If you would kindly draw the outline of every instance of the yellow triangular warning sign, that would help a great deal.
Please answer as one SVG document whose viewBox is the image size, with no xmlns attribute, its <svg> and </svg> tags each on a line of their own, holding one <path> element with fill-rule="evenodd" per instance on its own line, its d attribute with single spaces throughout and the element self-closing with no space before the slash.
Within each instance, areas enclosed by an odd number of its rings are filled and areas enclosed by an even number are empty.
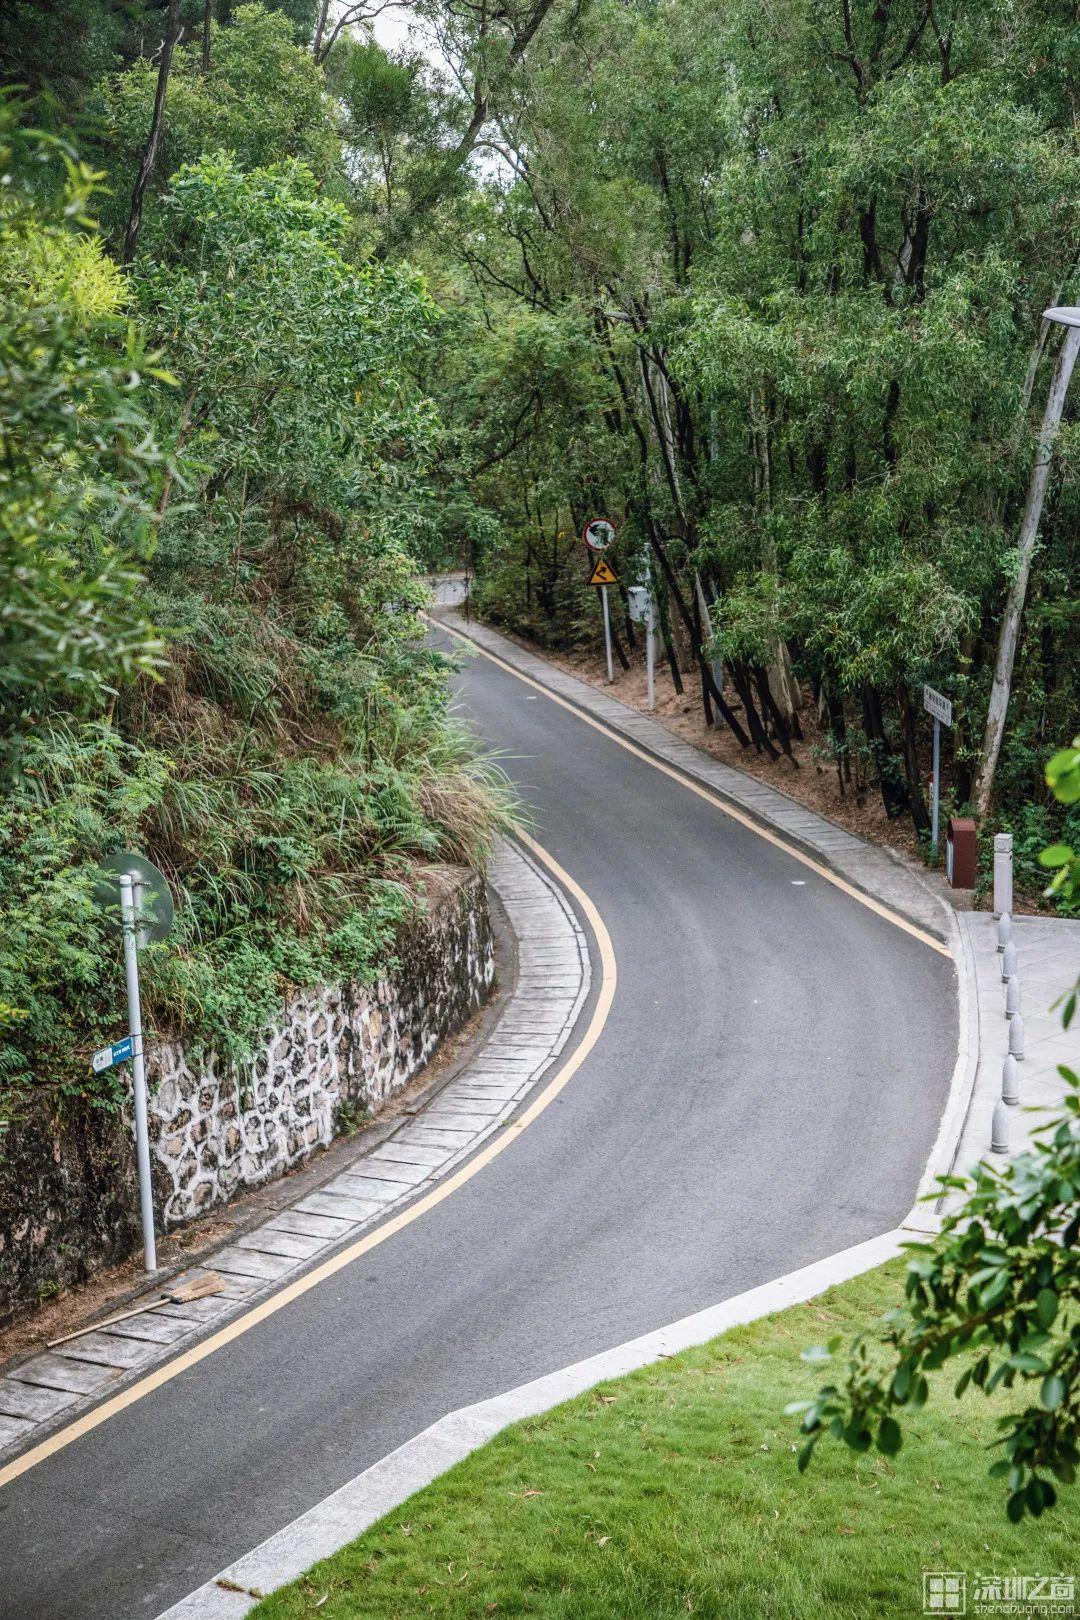
<svg viewBox="0 0 1080 1620">
<path fill-rule="evenodd" d="M 591 586 L 607 586 L 617 583 L 617 577 L 606 560 L 601 556 L 596 561 L 587 583 Z"/>
</svg>

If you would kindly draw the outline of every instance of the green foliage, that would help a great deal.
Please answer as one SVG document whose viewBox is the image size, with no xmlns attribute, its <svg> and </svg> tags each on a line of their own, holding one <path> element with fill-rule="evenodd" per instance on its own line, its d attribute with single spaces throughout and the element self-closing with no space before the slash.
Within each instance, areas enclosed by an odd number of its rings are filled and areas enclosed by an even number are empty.
<svg viewBox="0 0 1080 1620">
<path fill-rule="evenodd" d="M 0 34 L 0 83 L 19 87 L 39 100 L 55 97 L 55 110 L 65 109 L 69 116 L 78 110 L 89 81 L 108 70 L 122 41 L 123 20 L 106 0 L 55 0 L 44 6 L 37 0 L 11 0 L 4 8 L 3 30 Z M 40 116 L 41 108 L 35 106 L 35 116 Z"/>
<path fill-rule="evenodd" d="M 278 777 L 267 767 L 238 774 L 229 785 L 182 778 L 181 763 L 104 725 L 52 723 L 38 729 L 27 749 L 23 774 L 0 814 L 0 1001 L 20 1010 L 3 1049 L 0 1113 L 18 1106 L 19 1095 L 35 1081 L 112 1101 L 115 1077 L 89 1081 L 85 1073 L 90 1051 L 112 1037 L 123 998 L 122 967 L 115 939 L 106 934 L 91 893 L 102 856 L 133 843 L 148 844 L 165 863 L 179 901 L 175 936 L 144 953 L 144 1001 L 152 1023 L 241 1063 L 261 1030 L 272 1023 L 287 988 L 352 978 L 367 984 L 391 962 L 395 932 L 414 904 L 406 884 L 368 876 L 374 858 L 436 849 L 438 839 L 418 818 L 406 784 L 377 769 L 374 782 L 352 776 L 337 766 L 295 763 Z"/>
<path fill-rule="evenodd" d="M 1080 889 L 1065 882 L 1067 867 L 1052 876 L 1062 882 L 1052 881 L 1046 856 L 1052 852 L 1059 853 L 1063 847 L 1080 844 L 1080 812 L 1074 807 L 1063 808 L 1052 801 L 1037 800 L 1022 804 L 1014 811 L 1006 811 L 995 820 L 995 829 L 1013 834 L 1014 884 L 1019 894 L 1035 905 L 1041 896 L 1056 901 L 1056 907 L 1065 917 L 1080 914 Z M 985 861 L 987 881 L 992 881 L 992 838 L 986 840 Z"/>
<path fill-rule="evenodd" d="M 15 128 L 11 103 L 0 103 L 0 172 L 7 188 L 0 214 L 0 623 L 0 768 L 12 769 L 27 729 L 58 699 L 88 710 L 100 705 L 116 681 L 159 666 L 162 644 L 131 598 L 149 551 L 148 498 L 162 458 L 148 429 L 143 400 L 147 378 L 168 379 L 147 354 L 139 333 L 116 318 L 123 291 L 118 276 L 85 233 L 87 212 L 99 179 L 54 139 Z M 35 192 L 43 172 L 60 170 L 53 191 L 40 203 Z"/>
<path fill-rule="evenodd" d="M 1005 1483 L 1009 1519 L 1041 1514 L 1058 1500 L 1054 1483 L 1073 1485 L 1080 1458 L 1076 1440 L 1080 1376 L 1080 1325 L 1074 1312 L 1080 1289 L 1079 1253 L 1080 1217 L 1080 1077 L 1062 1069 L 1069 1088 L 1062 1117 L 1045 1128 L 1036 1148 L 1011 1160 L 1004 1170 L 978 1164 L 970 1178 L 944 1178 L 943 1183 L 967 1194 L 961 1208 L 946 1218 L 936 1243 L 908 1243 L 907 1305 L 889 1317 L 883 1335 L 861 1334 L 853 1339 L 843 1385 L 823 1385 L 814 1401 L 795 1403 L 808 1439 L 798 1459 L 803 1468 L 823 1436 L 838 1438 L 858 1453 L 874 1447 L 887 1456 L 899 1450 L 902 1438 L 898 1415 L 921 1408 L 930 1396 L 929 1374 L 962 1354 L 968 1360 L 955 1391 L 1031 1388 L 1035 1401 L 1001 1418 L 990 1476 Z M 840 1350 L 839 1340 L 809 1353 L 813 1359 L 827 1359 Z"/>
<path fill-rule="evenodd" d="M 139 806 L 161 789 L 166 762 L 124 743 L 109 726 L 75 721 L 45 722 L 36 728 L 26 745 L 20 778 L 3 800 L 0 818 L 0 999 L 18 1008 L 19 1015 L 0 1051 L 0 1120 L 17 1104 L 19 1095 L 36 1079 L 46 1079 L 59 1091 L 78 1090 L 111 1104 L 116 1095 L 115 1076 L 88 1078 L 89 1053 L 114 1035 L 118 1009 L 123 1003 L 123 977 L 119 954 L 110 944 L 91 894 L 100 858 L 132 837 Z"/>
<path fill-rule="evenodd" d="M 666 597 L 669 565 L 688 604 L 702 585 L 712 618 L 713 650 L 746 674 L 790 656 L 804 689 L 829 695 L 836 747 L 871 761 L 891 808 L 908 803 L 919 830 L 930 733 L 915 700 L 924 680 L 951 694 L 958 719 L 946 742 L 946 788 L 963 807 L 981 740 L 1003 598 L 1016 564 L 1017 527 L 1054 345 L 1037 347 L 1042 308 L 1076 297 L 1077 153 L 1069 80 L 1078 60 L 1075 28 L 1039 2 L 965 9 L 946 20 L 926 4 L 756 4 L 626 7 L 600 0 L 586 11 L 553 12 L 510 89 L 496 91 L 501 183 L 445 207 L 441 294 L 459 315 L 465 351 L 444 408 L 456 442 L 445 472 L 462 470 L 495 518 L 475 553 L 485 611 L 553 644 L 574 639 L 589 620 L 550 564 L 551 536 L 596 508 L 612 514 L 632 547 L 623 571 L 648 572 Z M 1019 651 L 998 792 L 1006 820 L 1044 798 L 1036 758 L 1048 708 L 1068 714 L 1080 704 L 1074 645 L 1078 556 L 1074 428 L 1065 424 Z M 506 340 L 516 330 L 562 333 L 560 364 L 542 378 Z"/>
<path fill-rule="evenodd" d="M 1056 843 L 1041 851 L 1040 865 L 1053 871 L 1054 876 L 1046 892 L 1048 896 L 1058 896 L 1065 907 L 1074 905 L 1080 897 L 1080 856 L 1069 844 Z M 1074 809 L 1080 802 L 1080 735 L 1069 747 L 1056 753 L 1046 765 L 1046 782 L 1058 801 Z M 1077 821 L 1077 836 L 1080 843 L 1080 821 Z"/>
<path fill-rule="evenodd" d="M 144 1004 L 150 1027 L 241 1065 L 292 989 L 350 978 L 369 983 L 393 961 L 397 933 L 416 905 L 417 866 L 444 861 L 481 863 L 508 802 L 498 777 L 446 720 L 446 661 L 424 648 L 416 611 L 424 601 L 411 551 L 430 535 L 438 499 L 428 471 L 442 428 L 419 379 L 439 329 L 438 308 L 410 269 L 355 261 L 356 221 L 344 205 L 341 151 L 320 75 L 283 15 L 247 5 L 225 16 L 213 35 L 210 73 L 202 74 L 196 43 L 182 46 L 168 96 L 160 197 L 148 213 L 139 258 L 126 277 L 105 256 L 87 213 L 100 181 L 63 145 L 10 128 L 12 186 L 0 210 L 0 260 L 6 272 L 0 351 L 4 652 L 0 667 L 0 745 L 18 765 L 0 819 L 0 1014 L 4 1027 L 0 1114 L 12 1111 L 30 1086 L 77 1091 L 112 1106 L 116 1080 L 88 1078 L 88 1052 L 113 1034 L 122 995 L 119 950 L 90 903 L 98 862 L 119 847 L 143 849 L 166 873 L 178 903 L 174 934 L 144 953 Z M 120 208 L 147 131 L 156 68 L 142 61 L 108 80 L 105 93 Z M 42 153 L 67 164 L 50 183 Z M 167 652 L 147 624 L 167 625 Z"/>
<path fill-rule="evenodd" d="M 326 60 L 328 87 L 339 98 L 343 116 L 343 136 L 359 172 L 358 202 L 363 212 L 369 210 L 383 229 L 392 217 L 408 209 L 410 193 L 429 184 L 441 151 L 446 95 L 430 83 L 425 58 L 413 56 L 390 57 L 374 40 L 361 40 L 342 34 Z"/>
<path fill-rule="evenodd" d="M 324 94 L 322 74 L 306 51 L 297 47 L 292 23 L 284 12 L 250 4 L 237 7 L 228 26 L 212 28 L 211 71 L 202 73 L 200 39 L 192 35 L 176 50 L 169 85 L 166 122 L 157 169 L 160 186 L 177 170 L 212 151 L 227 151 L 244 170 L 290 158 L 305 160 L 321 181 L 331 177 L 340 162 L 340 148 L 334 134 L 332 112 Z M 121 220 L 147 137 L 158 76 L 157 62 L 145 59 L 101 81 L 106 151 L 115 186 L 114 223 Z"/>
</svg>

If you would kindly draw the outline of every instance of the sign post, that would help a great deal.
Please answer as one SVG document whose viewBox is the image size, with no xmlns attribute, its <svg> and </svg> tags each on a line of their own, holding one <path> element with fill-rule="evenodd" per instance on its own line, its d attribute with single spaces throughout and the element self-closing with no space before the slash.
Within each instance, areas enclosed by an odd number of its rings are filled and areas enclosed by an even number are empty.
<svg viewBox="0 0 1080 1620">
<path fill-rule="evenodd" d="M 936 857 L 938 847 L 940 802 L 940 734 L 942 722 L 951 727 L 953 722 L 953 711 L 951 701 L 932 687 L 923 685 L 923 708 L 934 718 L 931 830 L 931 850 Z"/>
<path fill-rule="evenodd" d="M 130 1043 L 133 1077 L 136 1145 L 145 1269 L 152 1274 L 157 1270 L 148 1128 L 148 1119 L 138 967 L 138 947 L 136 935 L 136 903 L 135 886 L 130 873 L 122 873 L 119 880 Z"/>
<path fill-rule="evenodd" d="M 611 545 L 616 536 L 615 526 L 606 518 L 594 518 L 587 523 L 583 531 L 583 538 L 587 546 L 596 559 L 589 580 L 590 585 L 599 586 L 601 591 L 606 656 L 607 680 L 610 685 L 614 680 L 609 603 L 608 598 L 608 586 L 617 582 L 617 577 L 602 554 Z"/>
<path fill-rule="evenodd" d="M 126 851 L 102 862 L 102 877 L 95 890 L 95 901 L 113 925 L 118 921 L 122 936 L 128 1011 L 128 1037 L 93 1054 L 92 1067 L 96 1073 L 130 1059 L 132 1066 L 135 1138 L 145 1270 L 150 1273 L 157 1271 L 148 1122 L 148 1107 L 137 953 L 141 947 L 164 938 L 172 927 L 173 903 L 165 877 L 145 857 Z"/>
<path fill-rule="evenodd" d="M 614 678 L 613 669 L 611 634 L 608 594 L 608 588 L 605 584 L 601 589 L 602 606 L 605 638 L 605 645 L 607 676 L 608 684 L 612 683 Z"/>
</svg>

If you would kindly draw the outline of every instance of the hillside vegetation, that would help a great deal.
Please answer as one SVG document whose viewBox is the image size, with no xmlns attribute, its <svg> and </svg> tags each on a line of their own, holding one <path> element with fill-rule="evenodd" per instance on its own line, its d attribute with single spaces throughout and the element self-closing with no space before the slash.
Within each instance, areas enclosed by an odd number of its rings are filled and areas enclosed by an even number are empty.
<svg viewBox="0 0 1080 1620">
<path fill-rule="evenodd" d="M 419 376 L 440 339 L 440 311 L 415 270 L 372 260 L 347 182 L 339 115 L 289 17 L 249 6 L 212 28 L 209 72 L 192 46 L 176 52 L 158 173 L 146 200 L 136 256 L 120 267 L 117 246 L 138 149 L 150 122 L 157 73 L 141 58 L 77 86 L 86 122 L 63 121 L 43 95 L 7 99 L 0 136 L 8 199 L 0 208 L 0 398 L 4 654 L 2 666 L 4 802 L 0 815 L 0 996 L 8 1025 L 0 1078 L 8 1111 L 28 1084 L 114 1093 L 86 1078 L 89 1051 L 114 1034 L 123 991 L 117 952 L 91 902 L 99 859 L 125 845 L 142 849 L 165 871 L 179 900 L 174 936 L 145 955 L 147 1011 L 158 1026 L 239 1059 L 290 988 L 346 977 L 367 980 L 392 957 L 397 926 L 415 900 L 417 863 L 483 860 L 505 796 L 448 717 L 445 662 L 423 648 L 416 560 L 436 519 L 432 463 L 443 427 Z"/>
</svg>

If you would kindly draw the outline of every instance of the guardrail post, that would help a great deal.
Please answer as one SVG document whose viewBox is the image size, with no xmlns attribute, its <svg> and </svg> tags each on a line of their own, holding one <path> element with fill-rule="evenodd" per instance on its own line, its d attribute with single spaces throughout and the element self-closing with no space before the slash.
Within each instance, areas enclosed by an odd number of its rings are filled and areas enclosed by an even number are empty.
<svg viewBox="0 0 1080 1620">
<path fill-rule="evenodd" d="M 1011 914 L 1013 902 L 1012 888 L 1013 872 L 1013 838 L 1011 834 L 999 833 L 994 838 L 993 884 L 994 888 L 994 911 L 996 915 Z"/>
<path fill-rule="evenodd" d="M 1006 1018 L 1010 1020 L 1021 1012 L 1021 983 L 1019 973 L 1014 973 L 1008 980 L 1006 985 L 1005 1014 Z"/>
<path fill-rule="evenodd" d="M 1008 1109 L 1002 1101 L 998 1101 L 993 1112 L 991 1130 L 991 1151 L 1000 1154 L 1007 1154 L 1009 1150 L 1009 1127 L 1010 1123 Z"/>
<path fill-rule="evenodd" d="M 1009 1054 L 1018 1062 L 1024 1060 L 1024 1022 L 1021 1014 L 1017 1012 L 1009 1021 Z"/>
</svg>

